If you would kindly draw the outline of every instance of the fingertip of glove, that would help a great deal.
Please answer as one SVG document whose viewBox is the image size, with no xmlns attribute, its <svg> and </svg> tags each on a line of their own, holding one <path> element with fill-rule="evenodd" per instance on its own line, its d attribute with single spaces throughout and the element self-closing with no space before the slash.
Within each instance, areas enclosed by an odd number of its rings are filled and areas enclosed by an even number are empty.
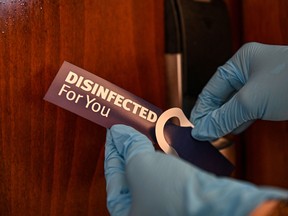
<svg viewBox="0 0 288 216">
<path fill-rule="evenodd" d="M 129 126 L 119 124 L 112 127 L 111 128 L 111 132 L 113 140 L 117 149 L 120 154 L 124 156 L 127 160 L 128 161 L 130 157 L 131 157 L 137 153 L 141 152 L 154 151 L 154 148 L 151 141 L 148 138 L 148 137 L 143 134 L 139 132 L 135 129 Z"/>
<path fill-rule="evenodd" d="M 204 135 L 200 133 L 198 129 L 194 128 L 191 130 L 191 134 L 193 138 L 199 141 L 210 141 L 211 139 L 211 138 Z"/>
<path fill-rule="evenodd" d="M 132 132 L 135 132 L 136 130 L 129 126 L 122 124 L 116 124 L 112 126 L 109 130 L 113 133 L 120 133 L 118 134 L 128 133 L 128 134 Z"/>
<path fill-rule="evenodd" d="M 150 141 L 146 136 L 135 129 L 129 126 L 121 124 L 116 124 L 118 125 L 113 125 L 110 130 L 111 132 L 111 134 L 114 140 L 119 140 L 117 139 L 124 141 L 124 140 L 128 140 L 130 138 L 143 140 L 147 141 L 151 142 Z"/>
<path fill-rule="evenodd" d="M 192 128 L 191 132 L 191 136 L 195 139 L 199 140 L 198 134 L 196 129 L 194 128 Z"/>
<path fill-rule="evenodd" d="M 120 139 L 122 141 L 126 140 L 132 135 L 130 134 L 135 134 L 137 131 L 131 127 L 121 124 L 116 124 L 118 125 L 114 125 L 110 128 L 111 136 L 112 136 L 114 140 L 118 140 Z"/>
</svg>

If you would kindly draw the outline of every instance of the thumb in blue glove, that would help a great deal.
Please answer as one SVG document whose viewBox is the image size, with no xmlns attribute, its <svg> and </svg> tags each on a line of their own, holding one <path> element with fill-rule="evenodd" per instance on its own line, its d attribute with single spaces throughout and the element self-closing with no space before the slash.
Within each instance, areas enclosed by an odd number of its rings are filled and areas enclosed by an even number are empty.
<svg viewBox="0 0 288 216">
<path fill-rule="evenodd" d="M 153 146 L 147 137 L 130 127 L 119 125 L 114 125 L 107 133 L 107 137 L 105 153 L 105 173 L 107 184 L 107 197 L 108 209 L 112 216 L 118 215 L 123 216 L 130 215 L 135 216 L 173 216 L 187 216 L 191 215 L 196 216 L 207 216 L 211 215 L 232 216 L 246 216 L 259 204 L 266 200 L 270 199 L 287 198 L 288 195 L 286 191 L 264 188 L 260 189 L 250 184 L 233 180 L 226 178 L 218 178 L 187 163 L 178 158 L 155 151 Z"/>
<path fill-rule="evenodd" d="M 107 197 L 107 202 L 108 210 L 110 210 L 111 215 L 127 215 L 130 209 L 131 201 L 131 195 L 127 183 L 125 166 L 129 162 L 130 158 L 139 152 L 154 152 L 154 148 L 151 143 L 151 145 L 147 145 L 147 138 L 143 139 L 143 135 L 135 132 L 135 130 L 131 128 L 123 126 L 123 127 L 114 126 L 110 131 L 108 128 L 107 132 L 105 148 L 105 161 L 104 166 L 106 179 Z"/>
<path fill-rule="evenodd" d="M 287 62 L 288 56 L 288 46 L 283 46 L 267 45 L 256 43 L 248 43 L 238 50 L 238 51 L 226 64 L 219 68 L 204 88 L 199 96 L 197 101 L 191 113 L 190 120 L 195 126 L 191 136 L 199 140 L 213 140 L 223 136 L 231 132 L 239 133 L 248 127 L 254 120 L 258 119 L 279 121 L 288 119 L 288 87 L 287 83 L 288 75 L 288 66 Z"/>
</svg>

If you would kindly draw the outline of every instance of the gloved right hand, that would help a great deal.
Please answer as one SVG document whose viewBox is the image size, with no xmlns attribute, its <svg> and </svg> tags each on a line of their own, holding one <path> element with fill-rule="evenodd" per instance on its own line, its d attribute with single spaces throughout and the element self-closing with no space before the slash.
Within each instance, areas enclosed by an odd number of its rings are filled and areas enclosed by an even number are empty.
<svg viewBox="0 0 288 216">
<path fill-rule="evenodd" d="M 273 199 L 288 198 L 288 191 L 263 188 L 258 188 L 251 184 L 234 180 L 227 178 L 220 178 L 201 170 L 194 166 L 174 156 L 168 155 L 155 151 L 153 145 L 147 137 L 130 127 L 122 125 L 116 125 L 107 131 L 107 137 L 105 147 L 105 175 L 107 184 L 107 202 L 109 211 L 112 216 L 201 216 L 232 216 L 246 216 L 261 203 L 266 200 Z"/>
<path fill-rule="evenodd" d="M 192 131 L 192 135 L 195 139 L 202 140 L 214 140 L 231 132 L 239 133 L 248 127 L 254 120 L 258 119 L 278 121 L 281 120 L 288 120 L 288 46 L 267 45 L 256 43 L 248 43 L 238 50 L 238 51 L 226 64 L 219 68 L 204 88 L 199 96 L 197 101 L 191 113 L 190 121 L 194 124 L 195 128 Z"/>
</svg>

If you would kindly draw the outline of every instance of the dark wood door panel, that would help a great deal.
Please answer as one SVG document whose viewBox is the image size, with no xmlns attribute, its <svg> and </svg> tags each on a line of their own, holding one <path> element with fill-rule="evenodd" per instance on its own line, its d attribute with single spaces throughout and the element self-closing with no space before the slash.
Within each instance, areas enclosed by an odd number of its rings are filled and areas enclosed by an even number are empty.
<svg viewBox="0 0 288 216">
<path fill-rule="evenodd" d="M 160 107 L 165 108 L 164 74 L 163 1 L 142 0 L 138 1 L 86 0 L 81 1 L 75 0 L 70 1 L 64 0 L 23 0 L 21 1 L 0 1 L 0 108 L 1 112 L 0 127 L 0 209 L 1 215 L 108 215 L 106 208 L 106 193 L 103 167 L 105 135 L 105 129 L 43 100 L 44 95 L 64 60 L 83 68 L 124 88 Z"/>
</svg>

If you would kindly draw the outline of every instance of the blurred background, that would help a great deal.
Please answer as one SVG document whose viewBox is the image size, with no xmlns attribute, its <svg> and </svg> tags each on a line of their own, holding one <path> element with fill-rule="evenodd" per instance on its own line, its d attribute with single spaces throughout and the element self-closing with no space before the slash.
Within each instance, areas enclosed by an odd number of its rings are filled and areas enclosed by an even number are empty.
<svg viewBox="0 0 288 216">
<path fill-rule="evenodd" d="M 188 116 L 199 93 L 216 69 L 232 56 L 241 45 L 249 41 L 288 45 L 288 0 L 263 1 L 251 0 L 132 0 L 128 1 L 96 0 L 0 0 L 0 176 L 0 215 L 6 216 L 73 215 L 107 215 L 105 184 L 103 168 L 105 133 L 105 129 L 43 100 L 45 94 L 63 62 L 68 61 L 114 83 L 154 104 L 164 110 L 174 106 L 182 107 Z M 246 131 L 233 139 L 234 145 L 227 150 L 227 156 L 237 167 L 232 177 L 250 181 L 259 185 L 269 185 L 288 188 L 288 122 L 278 122 L 258 121 Z"/>
</svg>

